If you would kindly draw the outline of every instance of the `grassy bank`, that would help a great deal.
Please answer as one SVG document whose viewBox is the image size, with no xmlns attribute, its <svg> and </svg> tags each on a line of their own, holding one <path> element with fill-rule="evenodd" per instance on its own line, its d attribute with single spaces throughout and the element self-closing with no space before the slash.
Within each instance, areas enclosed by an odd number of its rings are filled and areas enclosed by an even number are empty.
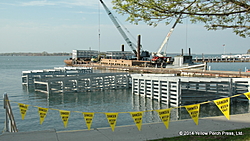
<svg viewBox="0 0 250 141">
<path fill-rule="evenodd" d="M 250 128 L 242 128 L 244 129 L 229 130 L 225 131 L 211 132 L 189 132 L 189 134 L 193 134 L 194 135 L 181 136 L 169 138 L 165 138 L 153 140 L 151 141 L 185 141 L 189 140 L 196 141 L 205 141 L 209 140 L 226 141 L 224 140 L 231 141 L 249 141 L 250 139 Z M 202 135 L 196 135 L 198 134 L 204 134 Z M 216 135 L 211 135 L 213 134 L 218 134 Z M 229 135 L 224 135 L 227 134 Z"/>
</svg>

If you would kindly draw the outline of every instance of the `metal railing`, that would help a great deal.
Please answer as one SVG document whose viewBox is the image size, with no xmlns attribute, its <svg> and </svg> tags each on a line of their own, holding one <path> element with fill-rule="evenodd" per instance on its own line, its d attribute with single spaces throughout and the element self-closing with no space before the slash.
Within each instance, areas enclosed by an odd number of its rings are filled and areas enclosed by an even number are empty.
<svg viewBox="0 0 250 141">
<path fill-rule="evenodd" d="M 6 92 L 3 96 L 4 100 L 4 106 L 6 118 L 5 127 L 5 131 L 8 132 L 18 132 L 18 129 L 17 129 L 13 113 L 12 112 L 11 106 L 8 98 L 7 94 Z"/>
</svg>

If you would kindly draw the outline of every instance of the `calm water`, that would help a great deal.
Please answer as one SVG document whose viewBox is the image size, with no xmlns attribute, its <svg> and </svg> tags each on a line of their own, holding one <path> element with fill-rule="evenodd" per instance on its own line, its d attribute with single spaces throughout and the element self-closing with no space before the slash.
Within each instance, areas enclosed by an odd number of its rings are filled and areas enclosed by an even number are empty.
<svg viewBox="0 0 250 141">
<path fill-rule="evenodd" d="M 10 100 L 19 131 L 23 131 L 46 130 L 50 129 L 63 130 L 69 130 L 86 129 L 86 127 L 82 114 L 74 111 L 85 112 L 124 112 L 141 111 L 167 108 L 167 106 L 163 104 L 159 104 L 158 102 L 143 98 L 136 95 L 132 95 L 131 89 L 110 90 L 104 91 L 63 94 L 56 94 L 48 95 L 43 93 L 29 92 L 22 88 L 21 79 L 21 72 L 27 70 L 51 69 L 55 67 L 64 67 L 64 62 L 62 61 L 68 57 L 37 57 L 13 56 L 15 57 L 0 56 L 0 94 L 7 92 Z M 60 118 L 59 111 L 50 109 L 44 122 L 41 126 L 39 123 L 39 119 L 37 109 L 35 106 L 71 111 L 67 129 L 66 127 L 65 129 Z M 212 70 L 222 70 L 239 71 L 239 69 L 244 70 L 245 67 L 250 68 L 250 63 L 210 63 Z M 201 110 L 200 117 L 209 116 L 222 115 L 215 105 L 211 104 L 201 106 Z M 109 127 L 106 117 L 103 113 L 96 113 L 93 120 L 92 128 Z M 134 124 L 134 123 L 129 113 L 122 113 L 118 115 L 117 126 Z M 179 109 L 171 112 L 171 120 L 190 118 L 185 109 Z M 248 112 L 249 108 L 247 103 L 234 103 L 232 107 L 233 113 L 241 113 Z M 145 112 L 143 118 L 143 122 L 160 122 L 158 115 L 154 112 Z M 21 117 L 18 106 L 16 102 L 30 104 L 25 119 L 21 121 Z M 2 115 L 0 118 L 0 129 L 4 129 L 4 123 L 5 119 Z M 0 106 L 3 107 L 3 100 L 1 96 L 0 102 Z M 4 110 L 0 107 L 0 111 L 4 116 Z M 101 73 L 101 71 L 95 70 L 95 72 Z"/>
</svg>

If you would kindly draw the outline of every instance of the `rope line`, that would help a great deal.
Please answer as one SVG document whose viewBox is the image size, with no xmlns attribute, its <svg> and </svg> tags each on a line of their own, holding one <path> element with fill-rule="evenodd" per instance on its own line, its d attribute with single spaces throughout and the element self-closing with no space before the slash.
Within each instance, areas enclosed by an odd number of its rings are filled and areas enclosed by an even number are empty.
<svg viewBox="0 0 250 141">
<path fill-rule="evenodd" d="M 63 111 L 68 111 L 78 113 L 98 113 L 102 114 L 111 113 L 124 113 L 139 112 L 151 112 L 160 110 L 164 110 L 162 109 L 159 109 L 155 110 L 149 110 L 139 111 L 123 112 L 97 112 L 81 111 L 75 111 L 65 110 Z M 183 108 L 187 106 L 190 106 L 188 105 L 184 105 L 182 106 L 174 107 L 166 108 L 163 109 L 174 109 Z M 201 105 L 209 103 L 212 103 L 214 100 L 210 101 L 207 101 L 195 104 L 189 104 L 192 105 L 197 105 L 197 104 Z M 232 98 L 236 97 L 247 94 L 245 93 L 241 94 L 239 94 L 228 97 L 224 97 L 227 98 Z M 32 105 L 26 104 L 24 105 L 28 105 L 32 107 L 43 108 L 47 108 L 45 107 L 36 106 Z M 48 108 L 46 109 L 59 111 L 62 109 Z M 14 101 L 8 100 L 11 102 L 19 104 L 19 103 L 21 104 L 25 104 L 23 103 L 22 103 Z M 224 98 L 219 98 L 222 99 Z M 249 91 L 248 93 L 250 93 Z M 215 100 L 217 100 L 216 98 Z"/>
</svg>

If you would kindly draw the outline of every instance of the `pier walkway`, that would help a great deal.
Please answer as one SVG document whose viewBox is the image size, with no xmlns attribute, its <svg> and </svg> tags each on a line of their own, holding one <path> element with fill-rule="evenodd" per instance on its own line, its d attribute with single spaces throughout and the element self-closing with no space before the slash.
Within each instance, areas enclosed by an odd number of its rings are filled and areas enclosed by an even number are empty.
<svg viewBox="0 0 250 141">
<path fill-rule="evenodd" d="M 202 118 L 199 119 L 199 125 L 195 125 L 194 121 L 191 119 L 170 122 L 169 129 L 166 129 L 163 123 L 157 123 L 143 124 L 140 132 L 135 125 L 121 126 L 116 127 L 113 133 L 110 127 L 104 128 L 98 128 L 90 130 L 66 131 L 57 131 L 53 130 L 43 131 L 25 132 L 9 133 L 5 133 L 0 136 L 0 141 L 12 140 L 25 141 L 34 141 L 32 140 L 41 141 L 66 141 L 70 140 L 79 141 L 100 141 L 98 140 L 105 141 L 129 141 L 133 140 L 138 141 L 143 141 L 147 140 L 158 139 L 166 137 L 173 137 L 186 134 L 185 133 L 194 134 L 201 133 L 210 135 L 213 134 L 217 134 L 219 137 L 219 134 L 224 135 L 231 132 L 223 132 L 221 131 L 229 130 L 245 128 L 250 127 L 250 113 L 246 114 L 230 115 L 230 120 L 228 120 L 223 116 L 212 117 Z M 214 132 L 219 131 L 221 132 Z"/>
<path fill-rule="evenodd" d="M 124 71 L 140 73 L 145 73 L 164 74 L 174 74 L 182 76 L 187 76 L 196 77 L 194 76 L 203 77 L 235 77 L 246 78 L 250 78 L 250 73 L 248 72 L 243 72 L 242 70 L 236 71 L 223 71 L 205 70 L 194 69 L 176 68 L 158 68 L 148 67 L 130 66 L 124 66 L 106 65 L 95 63 L 91 63 L 93 64 L 82 64 L 72 65 L 75 67 L 90 67 L 94 69 L 115 70 L 113 71 Z"/>
<path fill-rule="evenodd" d="M 205 62 L 207 62 L 219 63 L 232 62 L 250 62 L 250 58 L 222 58 L 216 57 L 218 58 L 196 58 L 191 61 L 198 63 Z"/>
</svg>

